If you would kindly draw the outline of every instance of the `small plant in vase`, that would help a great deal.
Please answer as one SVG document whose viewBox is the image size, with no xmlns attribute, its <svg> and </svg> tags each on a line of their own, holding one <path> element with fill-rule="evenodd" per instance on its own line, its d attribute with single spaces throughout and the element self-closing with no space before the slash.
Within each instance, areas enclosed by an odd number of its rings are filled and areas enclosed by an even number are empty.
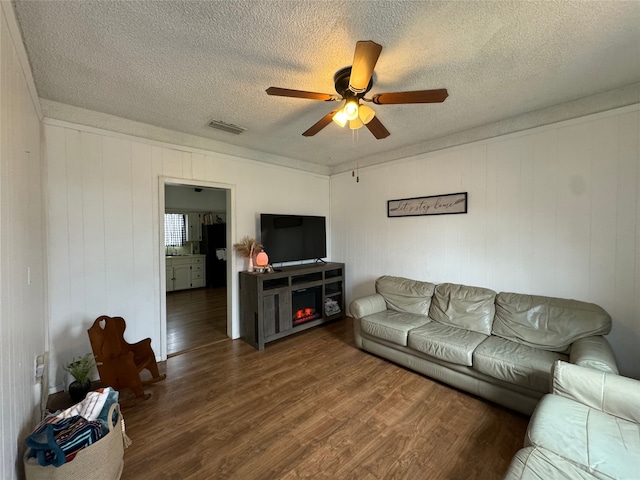
<svg viewBox="0 0 640 480">
<path fill-rule="evenodd" d="M 90 375 L 92 370 L 97 364 L 95 360 L 95 355 L 88 353 L 83 356 L 76 357 L 69 363 L 63 367 L 65 371 L 69 372 L 73 377 L 76 380 L 70 384 L 68 389 L 71 399 L 77 402 L 83 400 L 91 388 L 91 380 Z"/>
<path fill-rule="evenodd" d="M 262 250 L 263 246 L 254 239 L 248 236 L 244 236 L 240 242 L 233 245 L 234 248 L 239 255 L 245 258 L 249 258 L 249 265 L 248 272 L 254 272 L 253 263 L 254 259 L 254 255 Z"/>
</svg>

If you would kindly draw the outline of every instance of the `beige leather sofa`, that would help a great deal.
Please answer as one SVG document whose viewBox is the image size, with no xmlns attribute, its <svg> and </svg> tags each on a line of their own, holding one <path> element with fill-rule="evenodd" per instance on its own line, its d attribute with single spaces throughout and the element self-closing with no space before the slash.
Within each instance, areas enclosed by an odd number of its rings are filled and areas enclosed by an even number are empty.
<svg viewBox="0 0 640 480">
<path fill-rule="evenodd" d="M 553 392 L 542 398 L 534 412 L 528 427 L 525 445 L 514 457 L 504 479 L 508 480 L 603 479 L 640 479 L 640 381 L 558 361 L 553 370 Z"/>
<path fill-rule="evenodd" d="M 552 365 L 559 360 L 614 373 L 618 372 L 613 354 L 605 338 L 611 327 L 611 318 L 602 308 L 594 304 L 565 299 L 510 293 L 497 293 L 489 289 L 448 283 L 438 285 L 400 277 L 382 276 L 375 281 L 376 294 L 355 300 L 350 304 L 350 313 L 354 318 L 355 342 L 358 347 L 423 374 L 530 416 L 541 397 L 550 391 Z"/>
</svg>

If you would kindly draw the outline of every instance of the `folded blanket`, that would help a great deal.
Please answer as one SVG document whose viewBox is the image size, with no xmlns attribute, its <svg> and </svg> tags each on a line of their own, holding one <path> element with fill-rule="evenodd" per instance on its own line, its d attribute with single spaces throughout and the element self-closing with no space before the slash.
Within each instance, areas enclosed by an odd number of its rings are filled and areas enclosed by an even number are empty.
<svg viewBox="0 0 640 480">
<path fill-rule="evenodd" d="M 45 466 L 50 465 L 59 466 L 72 460 L 79 450 L 91 445 L 109 432 L 108 421 L 113 425 L 118 417 L 118 409 L 114 413 L 114 418 L 107 419 L 111 405 L 118 402 L 118 392 L 110 387 L 106 387 L 88 393 L 86 398 L 81 402 L 63 411 L 59 411 L 45 418 L 27 438 L 24 443 L 29 447 L 28 457 L 36 457 L 40 465 Z"/>
<path fill-rule="evenodd" d="M 30 449 L 28 456 L 37 458 L 40 465 L 45 466 L 50 465 L 59 466 L 73 459 L 79 450 L 92 444 L 102 436 L 102 424 L 98 421 L 89 421 L 79 415 L 67 418 L 60 419 L 53 417 L 42 423 L 26 438 L 25 443 Z"/>
<path fill-rule="evenodd" d="M 115 400 L 117 402 L 117 392 L 110 387 L 101 388 L 94 391 L 88 392 L 84 400 L 73 406 L 57 414 L 56 417 L 60 419 L 79 415 L 90 421 L 97 420 L 104 409 L 108 412 L 110 405 L 115 402 L 111 401 L 107 406 L 107 400 L 111 397 L 113 400 L 113 395 L 115 391 Z M 106 412 L 105 414 L 105 421 L 106 419 Z"/>
</svg>

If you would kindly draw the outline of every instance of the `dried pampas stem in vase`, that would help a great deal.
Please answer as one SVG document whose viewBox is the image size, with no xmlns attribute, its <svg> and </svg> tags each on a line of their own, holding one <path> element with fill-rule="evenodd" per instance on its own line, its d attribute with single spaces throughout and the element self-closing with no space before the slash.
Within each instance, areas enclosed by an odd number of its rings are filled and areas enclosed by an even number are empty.
<svg viewBox="0 0 640 480">
<path fill-rule="evenodd" d="M 249 258 L 249 266 L 248 271 L 253 273 L 253 261 L 254 255 L 264 248 L 254 239 L 248 236 L 245 236 L 237 243 L 233 245 L 234 248 L 239 255 L 245 258 Z"/>
</svg>

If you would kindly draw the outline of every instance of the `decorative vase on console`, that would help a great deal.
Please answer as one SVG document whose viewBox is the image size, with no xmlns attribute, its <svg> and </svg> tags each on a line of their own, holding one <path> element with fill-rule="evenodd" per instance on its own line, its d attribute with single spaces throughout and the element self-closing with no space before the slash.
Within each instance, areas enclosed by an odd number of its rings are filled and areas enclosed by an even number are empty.
<svg viewBox="0 0 640 480">
<path fill-rule="evenodd" d="M 245 258 L 249 258 L 249 264 L 248 271 L 253 273 L 254 269 L 253 261 L 254 259 L 254 252 L 259 251 L 264 247 L 262 245 L 256 242 L 256 240 L 248 236 L 244 236 L 240 242 L 233 245 L 234 248 L 239 255 Z"/>
</svg>

